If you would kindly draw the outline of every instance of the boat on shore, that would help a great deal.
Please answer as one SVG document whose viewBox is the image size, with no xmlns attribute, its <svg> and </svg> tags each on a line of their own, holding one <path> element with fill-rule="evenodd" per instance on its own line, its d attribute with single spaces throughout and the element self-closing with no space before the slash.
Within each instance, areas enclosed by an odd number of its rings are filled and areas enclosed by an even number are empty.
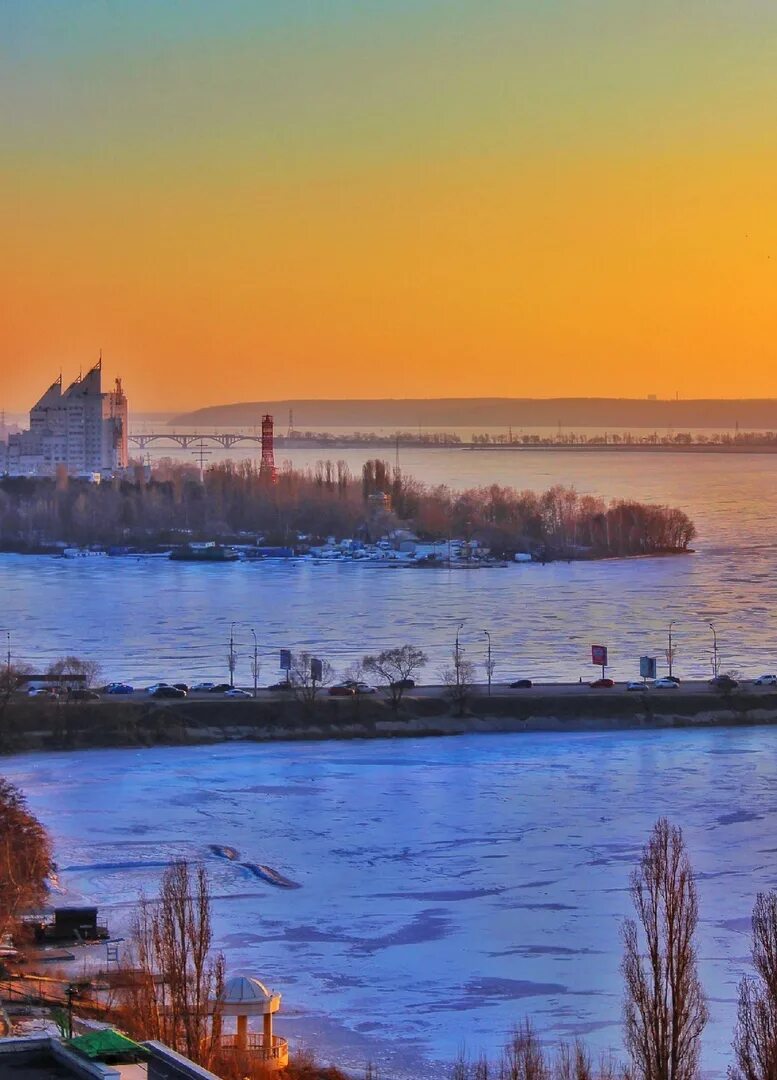
<svg viewBox="0 0 777 1080">
<path fill-rule="evenodd" d="M 236 562 L 239 558 L 239 554 L 233 547 L 226 545 L 218 545 L 212 542 L 191 542 L 175 548 L 170 552 L 169 558 L 174 561 L 208 562 L 215 563 Z"/>
</svg>

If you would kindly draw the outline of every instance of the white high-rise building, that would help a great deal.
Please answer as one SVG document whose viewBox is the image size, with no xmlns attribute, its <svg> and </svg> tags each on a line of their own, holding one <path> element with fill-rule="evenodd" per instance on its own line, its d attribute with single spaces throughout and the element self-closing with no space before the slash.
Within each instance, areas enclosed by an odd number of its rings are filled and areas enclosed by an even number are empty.
<svg viewBox="0 0 777 1080">
<path fill-rule="evenodd" d="M 31 410 L 29 430 L 8 436 L 7 471 L 10 475 L 39 476 L 55 476 L 63 467 L 69 476 L 109 477 L 128 466 L 128 414 L 127 401 L 118 378 L 113 391 L 104 393 L 102 387 L 101 360 L 94 367 L 63 391 L 61 377 L 50 386 Z"/>
</svg>

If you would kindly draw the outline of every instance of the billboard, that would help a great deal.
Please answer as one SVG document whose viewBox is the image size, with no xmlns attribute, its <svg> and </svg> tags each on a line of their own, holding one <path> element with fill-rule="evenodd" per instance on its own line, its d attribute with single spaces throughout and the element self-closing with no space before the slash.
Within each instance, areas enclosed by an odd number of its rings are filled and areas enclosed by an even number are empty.
<svg viewBox="0 0 777 1080">
<path fill-rule="evenodd" d="M 645 656 L 640 656 L 640 676 L 644 679 L 655 679 L 657 670 L 657 662 L 655 657 Z"/>
<path fill-rule="evenodd" d="M 600 645 L 591 645 L 592 664 L 604 667 L 608 662 L 608 650 L 606 646 Z"/>
<path fill-rule="evenodd" d="M 310 667 L 311 678 L 313 682 L 321 682 L 323 677 L 323 669 L 322 660 L 315 658 L 311 658 Z"/>
<path fill-rule="evenodd" d="M 289 672 L 291 669 L 291 650 L 287 649 L 280 649 L 280 670 Z"/>
</svg>

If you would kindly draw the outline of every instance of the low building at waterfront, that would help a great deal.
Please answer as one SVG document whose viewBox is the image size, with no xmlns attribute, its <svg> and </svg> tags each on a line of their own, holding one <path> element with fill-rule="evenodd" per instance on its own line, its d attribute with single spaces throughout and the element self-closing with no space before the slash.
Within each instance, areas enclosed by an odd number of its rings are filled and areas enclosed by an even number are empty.
<svg viewBox="0 0 777 1080">
<path fill-rule="evenodd" d="M 69 476 L 84 476 L 96 479 L 107 478 L 128 466 L 128 403 L 118 378 L 112 391 L 102 392 L 102 360 L 63 390 L 61 375 L 46 391 L 30 411 L 30 429 L 9 435 L 6 460 L 6 473 L 18 476 L 56 476 L 64 472 Z"/>
</svg>

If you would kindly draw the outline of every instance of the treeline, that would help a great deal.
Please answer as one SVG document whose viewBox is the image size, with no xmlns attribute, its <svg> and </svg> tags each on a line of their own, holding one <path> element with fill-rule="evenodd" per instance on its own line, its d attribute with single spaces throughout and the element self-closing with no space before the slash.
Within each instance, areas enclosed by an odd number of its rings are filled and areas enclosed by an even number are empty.
<svg viewBox="0 0 777 1080">
<path fill-rule="evenodd" d="M 629 431 L 588 434 L 571 431 L 548 435 L 517 433 L 487 433 L 473 434 L 471 440 L 474 445 L 515 446 L 615 446 L 619 445 L 670 446 L 754 446 L 777 445 L 777 431 L 741 431 L 706 434 L 698 432 L 672 432 L 660 433 L 656 431 L 639 434 Z"/>
<path fill-rule="evenodd" d="M 479 542 L 501 555 L 525 551 L 542 558 L 648 554 L 687 549 L 695 534 L 694 525 L 682 510 L 621 500 L 609 502 L 558 485 L 541 494 L 493 485 L 457 492 L 445 485 L 427 486 L 379 460 L 367 461 L 357 481 L 343 461 L 321 461 L 313 468 L 299 470 L 286 463 L 278 472 L 276 483 L 269 483 L 253 461 L 214 463 L 201 476 L 194 466 L 161 460 L 148 477 L 140 466 L 133 477 L 95 485 L 86 482 L 4 477 L 0 482 L 0 544 L 7 549 L 26 549 L 60 540 L 72 544 L 151 544 L 196 539 L 233 540 L 241 536 L 260 536 L 268 544 L 298 545 L 300 541 L 314 543 L 330 536 L 374 541 L 398 528 L 411 529 L 423 540 L 465 539 Z"/>
</svg>

